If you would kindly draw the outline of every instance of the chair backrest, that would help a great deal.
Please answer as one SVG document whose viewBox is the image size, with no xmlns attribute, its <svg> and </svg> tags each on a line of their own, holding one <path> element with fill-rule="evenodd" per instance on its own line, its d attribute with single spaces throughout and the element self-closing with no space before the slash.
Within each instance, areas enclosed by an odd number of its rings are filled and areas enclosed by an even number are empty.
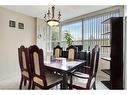
<svg viewBox="0 0 127 95">
<path fill-rule="evenodd" d="M 33 77 L 34 79 L 34 77 L 38 77 L 42 79 L 43 81 L 44 86 L 47 86 L 46 77 L 45 76 L 45 72 L 44 61 L 43 50 L 38 48 L 36 45 L 32 45 L 34 46 L 30 46 L 29 48 L 30 62 L 32 67 Z"/>
<path fill-rule="evenodd" d="M 56 57 L 54 58 L 58 58 L 62 56 L 62 49 L 58 44 L 55 48 L 54 46 L 53 55 Z"/>
<path fill-rule="evenodd" d="M 74 46 L 72 45 L 70 46 L 66 49 L 68 53 L 68 54 L 67 58 L 71 60 L 74 60 L 76 58 L 77 52 L 77 48 Z"/>
<path fill-rule="evenodd" d="M 99 55 L 100 49 L 98 45 L 96 45 L 92 50 L 91 61 L 90 66 L 91 64 L 91 75 L 97 76 L 96 75 L 98 69 L 99 57 Z"/>
<path fill-rule="evenodd" d="M 62 51 L 62 57 L 67 58 L 68 53 L 66 52 L 68 51 Z"/>
<path fill-rule="evenodd" d="M 77 54 L 76 59 L 87 60 L 87 52 L 78 51 Z"/>
<path fill-rule="evenodd" d="M 28 49 L 26 48 L 22 45 L 22 47 L 21 45 L 19 49 L 18 47 L 18 51 L 19 63 L 21 71 L 21 73 L 27 72 L 29 77 L 31 76 L 31 71 L 30 62 Z"/>
</svg>

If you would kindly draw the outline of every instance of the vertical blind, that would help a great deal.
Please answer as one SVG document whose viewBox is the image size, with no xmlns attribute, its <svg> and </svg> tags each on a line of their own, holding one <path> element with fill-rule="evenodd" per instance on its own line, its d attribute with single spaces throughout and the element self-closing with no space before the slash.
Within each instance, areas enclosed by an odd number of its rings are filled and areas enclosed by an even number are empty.
<svg viewBox="0 0 127 95">
<path fill-rule="evenodd" d="M 64 37 L 65 36 L 64 33 L 66 32 L 70 33 L 74 42 L 72 43 L 78 45 L 78 44 L 82 44 L 82 21 L 79 21 L 71 24 L 69 24 L 62 26 L 62 27 L 61 31 L 62 29 L 61 36 L 61 43 L 64 48 L 68 47 L 67 46 L 66 41 Z"/>
<path fill-rule="evenodd" d="M 101 49 L 101 54 L 110 54 L 110 29 L 109 25 L 103 24 L 101 23 L 105 20 L 111 17 L 118 17 L 120 16 L 120 12 L 118 8 L 117 10 L 116 10 L 102 14 L 94 16 L 91 16 L 83 19 L 77 22 L 69 23 L 71 24 L 62 25 L 61 30 L 61 43 L 63 47 L 67 47 L 66 42 L 64 38 L 64 33 L 67 32 L 71 34 L 73 38 L 74 42 L 72 43 L 75 45 L 83 45 L 83 49 L 86 50 L 90 47 L 91 48 L 92 48 L 96 45 L 98 45 L 102 46 Z M 109 46 L 107 47 L 102 47 L 104 46 Z"/>
<path fill-rule="evenodd" d="M 115 10 L 115 11 L 110 12 L 95 16 L 87 18 L 84 18 L 83 21 L 83 29 L 84 27 L 83 35 L 84 39 L 83 37 L 83 45 L 84 49 L 88 49 L 88 47 L 92 48 L 96 45 L 100 45 L 101 47 L 101 54 L 104 54 L 109 56 L 110 52 L 110 25 L 108 24 L 103 24 L 102 22 L 111 17 L 119 17 L 120 15 L 120 14 L 119 10 Z"/>
</svg>

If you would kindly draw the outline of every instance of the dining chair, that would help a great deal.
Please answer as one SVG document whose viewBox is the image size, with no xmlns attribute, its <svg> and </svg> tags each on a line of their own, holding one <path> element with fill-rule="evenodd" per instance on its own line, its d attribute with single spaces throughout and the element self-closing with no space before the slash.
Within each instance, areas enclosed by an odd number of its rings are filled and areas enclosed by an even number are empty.
<svg viewBox="0 0 127 95">
<path fill-rule="evenodd" d="M 98 45 L 96 45 L 92 50 L 91 60 L 90 63 L 91 61 L 91 66 L 89 68 L 89 73 L 86 73 L 84 69 L 84 74 L 82 70 L 82 72 L 77 72 L 77 71 L 71 74 L 70 81 L 69 85 L 70 89 L 76 88 L 77 89 L 93 89 L 91 88 L 96 89 L 96 83 L 95 85 L 96 80 L 96 76 L 98 67 L 99 59 L 99 53 L 100 49 Z"/>
<path fill-rule="evenodd" d="M 73 45 L 69 46 L 66 50 L 68 52 L 67 57 L 69 60 L 74 60 L 76 58 L 77 52 L 77 48 L 74 46 Z"/>
<path fill-rule="evenodd" d="M 29 81 L 28 89 L 32 88 L 31 87 L 32 79 L 32 75 L 31 71 L 30 62 L 28 50 L 29 49 L 25 48 L 22 44 L 22 47 L 21 45 L 19 49 L 18 47 L 18 52 L 19 62 L 21 73 L 21 78 L 20 85 L 19 89 L 22 89 L 22 85 L 24 81 L 24 85 L 26 85 L 26 82 Z"/>
<path fill-rule="evenodd" d="M 89 51 L 85 51 L 83 52 L 78 52 L 76 59 L 85 60 L 86 61 L 83 66 L 82 66 L 78 69 L 81 73 L 83 71 L 84 73 L 84 69 L 86 73 L 89 73 L 90 67 L 91 69 L 91 64 L 90 60 L 91 56 L 91 52 Z"/>
<path fill-rule="evenodd" d="M 62 56 L 62 47 L 59 46 L 61 45 L 56 45 L 58 46 L 54 47 L 53 54 L 55 58 L 63 57 Z"/>
<path fill-rule="evenodd" d="M 62 83 L 62 77 L 51 72 L 48 72 L 44 64 L 44 59 L 43 50 L 38 48 L 36 45 L 31 46 L 29 48 L 30 60 L 32 68 L 33 76 L 32 81 L 33 79 L 32 89 L 35 89 L 35 85 L 36 86 L 42 89 L 49 89 L 61 83 Z"/>
<path fill-rule="evenodd" d="M 88 60 L 88 57 L 87 59 L 88 55 L 87 51 L 78 51 L 77 54 L 76 59 L 81 60 L 85 60 L 84 64 L 77 69 L 77 71 L 83 71 L 81 70 L 85 68 L 83 67 L 87 64 Z"/>
</svg>

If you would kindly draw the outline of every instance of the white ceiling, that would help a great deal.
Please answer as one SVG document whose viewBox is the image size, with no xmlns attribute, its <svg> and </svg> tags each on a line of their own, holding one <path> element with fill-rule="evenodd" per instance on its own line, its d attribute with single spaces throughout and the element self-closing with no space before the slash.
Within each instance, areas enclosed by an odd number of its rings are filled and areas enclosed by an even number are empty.
<svg viewBox="0 0 127 95">
<path fill-rule="evenodd" d="M 99 10 L 109 7 L 111 7 L 111 4 L 110 6 L 108 5 L 59 5 L 55 6 L 56 10 L 55 8 L 56 13 L 54 14 L 57 14 L 60 9 L 60 11 L 62 16 L 61 17 L 61 21 L 62 21 L 75 17 L 85 14 Z M 20 13 L 22 13 L 29 16 L 42 18 L 43 20 L 44 15 L 51 6 L 41 5 L 43 6 L 39 5 L 5 5 L 7 6 L 3 5 L 5 6 L 0 6 Z"/>
</svg>

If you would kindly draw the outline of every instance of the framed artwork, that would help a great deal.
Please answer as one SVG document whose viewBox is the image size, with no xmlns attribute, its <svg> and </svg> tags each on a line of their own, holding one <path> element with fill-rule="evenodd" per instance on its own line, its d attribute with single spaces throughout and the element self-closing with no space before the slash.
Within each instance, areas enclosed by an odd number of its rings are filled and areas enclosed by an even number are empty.
<svg viewBox="0 0 127 95">
<path fill-rule="evenodd" d="M 19 29 L 24 29 L 24 23 L 20 23 L 19 21 L 18 26 Z"/>
<path fill-rule="evenodd" d="M 12 20 L 9 20 L 9 27 L 16 27 L 16 22 Z"/>
</svg>

